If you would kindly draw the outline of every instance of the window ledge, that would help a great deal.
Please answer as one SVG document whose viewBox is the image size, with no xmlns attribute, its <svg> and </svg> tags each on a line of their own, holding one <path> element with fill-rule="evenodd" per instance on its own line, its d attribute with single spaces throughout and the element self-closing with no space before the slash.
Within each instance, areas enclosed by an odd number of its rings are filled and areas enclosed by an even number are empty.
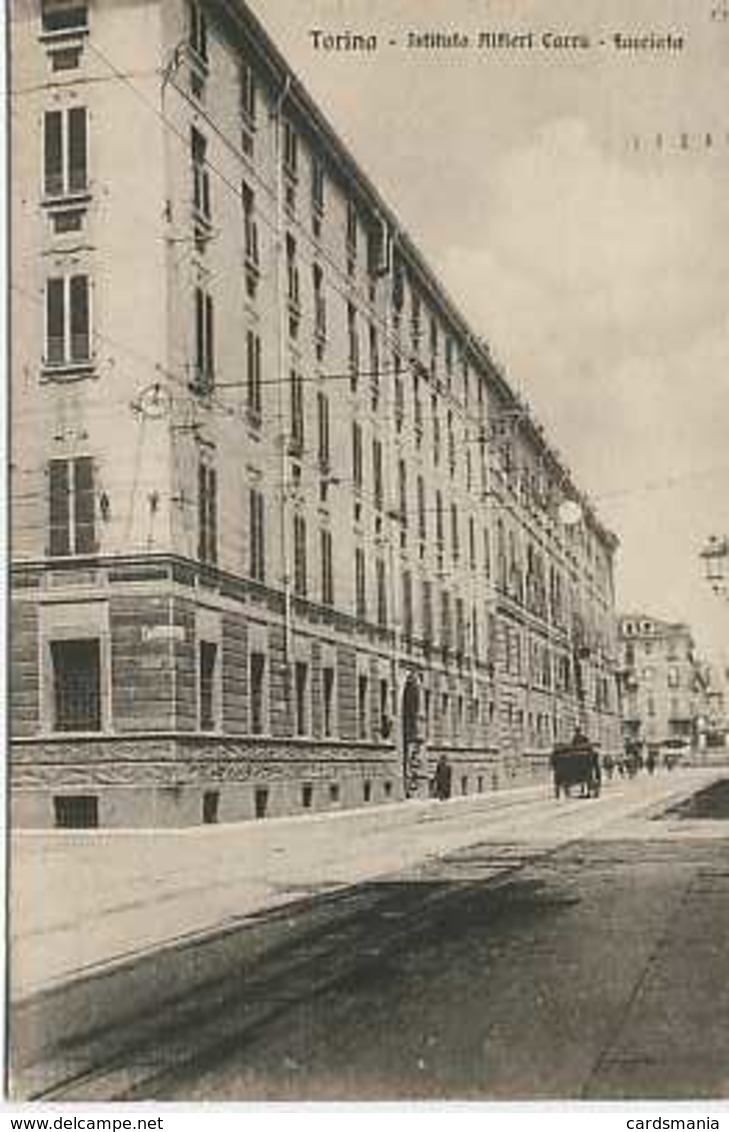
<svg viewBox="0 0 729 1132">
<path fill-rule="evenodd" d="M 91 359 L 83 362 L 71 362 L 55 364 L 43 363 L 41 371 L 41 381 L 48 382 L 59 380 L 67 381 L 78 380 L 97 376 L 95 361 Z"/>
<path fill-rule="evenodd" d="M 91 191 L 88 189 L 77 192 L 69 193 L 64 193 L 52 196 L 48 195 L 44 195 L 40 202 L 41 208 L 54 212 L 78 210 L 87 206 L 91 200 Z"/>
<path fill-rule="evenodd" d="M 41 30 L 38 36 L 39 41 L 45 44 L 51 48 L 56 44 L 66 46 L 69 41 L 83 39 L 89 35 L 89 25 L 72 28 L 65 28 L 54 30 Z"/>
</svg>

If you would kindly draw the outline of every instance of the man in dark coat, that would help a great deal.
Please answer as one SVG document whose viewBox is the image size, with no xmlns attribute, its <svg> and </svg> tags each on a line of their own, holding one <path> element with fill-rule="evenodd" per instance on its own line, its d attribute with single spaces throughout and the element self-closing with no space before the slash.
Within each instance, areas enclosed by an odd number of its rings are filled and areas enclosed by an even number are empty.
<svg viewBox="0 0 729 1132">
<path fill-rule="evenodd" d="M 452 769 L 445 754 L 441 754 L 436 765 L 434 779 L 435 796 L 440 800 L 447 800 L 451 793 Z"/>
</svg>

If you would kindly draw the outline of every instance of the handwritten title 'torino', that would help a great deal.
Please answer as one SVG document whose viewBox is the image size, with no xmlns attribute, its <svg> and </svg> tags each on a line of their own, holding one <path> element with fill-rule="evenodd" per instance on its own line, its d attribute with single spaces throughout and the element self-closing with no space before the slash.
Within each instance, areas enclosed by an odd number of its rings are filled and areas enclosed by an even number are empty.
<svg viewBox="0 0 729 1132">
<path fill-rule="evenodd" d="M 466 51 L 470 50 L 515 52 L 546 51 L 588 51 L 592 49 L 610 49 L 620 52 L 660 52 L 665 53 L 680 52 L 686 47 L 686 34 L 672 30 L 632 32 L 614 31 L 600 35 L 584 32 L 560 32 L 552 30 L 486 30 L 474 33 L 457 30 L 410 30 L 398 36 L 385 36 L 375 33 L 350 30 L 327 30 L 320 28 L 309 28 L 308 35 L 313 49 L 318 52 L 357 53 L 376 52 L 384 48 L 395 48 L 416 51 Z"/>
</svg>

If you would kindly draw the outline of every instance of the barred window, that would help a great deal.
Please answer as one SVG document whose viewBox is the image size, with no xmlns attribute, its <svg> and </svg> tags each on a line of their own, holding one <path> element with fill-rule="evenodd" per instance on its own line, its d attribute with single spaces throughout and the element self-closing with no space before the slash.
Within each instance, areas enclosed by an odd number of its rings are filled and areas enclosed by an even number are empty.
<svg viewBox="0 0 729 1132">
<path fill-rule="evenodd" d="M 53 672 L 54 710 L 54 731 L 99 731 L 101 727 L 101 678 L 100 643 L 98 639 L 79 639 L 75 640 L 52 641 L 50 646 Z"/>
</svg>

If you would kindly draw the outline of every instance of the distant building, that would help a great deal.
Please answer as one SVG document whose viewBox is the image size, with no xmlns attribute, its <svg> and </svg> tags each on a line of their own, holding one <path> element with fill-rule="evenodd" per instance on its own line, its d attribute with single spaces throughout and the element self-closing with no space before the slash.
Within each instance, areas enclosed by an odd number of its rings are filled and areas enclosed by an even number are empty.
<svg viewBox="0 0 729 1132">
<path fill-rule="evenodd" d="M 28 0 L 13 13 L 12 198 L 12 556 L 11 791 L 14 821 L 35 825 L 191 824 L 372 803 L 424 792 L 438 753 L 447 752 L 459 794 L 491 789 L 544 767 L 550 745 L 580 722 L 605 749 L 619 745 L 613 574 L 616 545 L 494 360 L 245 4 L 232 0 Z M 581 521 L 562 527 L 559 504 L 579 499 Z"/>
<path fill-rule="evenodd" d="M 704 682 L 705 724 L 704 729 L 705 741 L 707 749 L 716 749 L 725 747 L 728 727 L 727 716 L 726 688 L 718 668 L 707 664 L 704 671 Z"/>
<path fill-rule="evenodd" d="M 687 624 L 666 622 L 645 614 L 621 615 L 618 623 L 623 730 L 624 740 L 630 744 L 640 744 L 650 747 L 682 741 L 698 747 L 702 742 L 706 716 L 706 679 L 703 665 L 698 660 L 691 630 Z"/>
</svg>

